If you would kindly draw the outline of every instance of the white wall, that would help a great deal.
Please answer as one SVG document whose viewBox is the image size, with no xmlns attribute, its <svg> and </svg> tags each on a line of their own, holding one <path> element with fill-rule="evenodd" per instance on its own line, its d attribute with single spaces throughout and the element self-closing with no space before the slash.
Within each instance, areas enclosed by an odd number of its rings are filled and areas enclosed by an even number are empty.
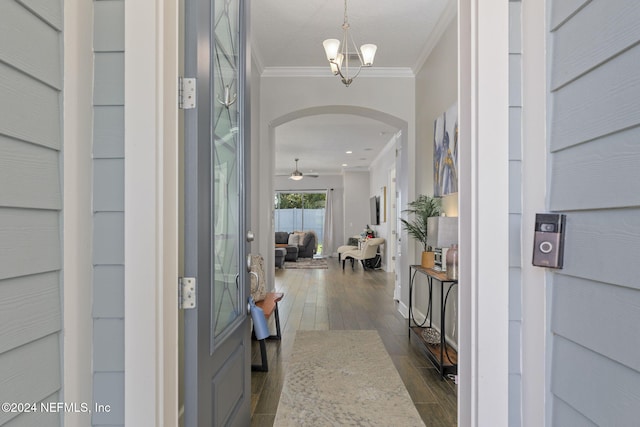
<svg viewBox="0 0 640 427">
<path fill-rule="evenodd" d="M 366 224 L 370 224 L 369 193 L 369 172 L 345 172 L 344 177 L 344 228 L 343 235 L 345 239 L 352 236 L 361 234 L 366 228 Z"/>
<path fill-rule="evenodd" d="M 382 254 L 382 266 L 385 271 L 393 271 L 393 263 L 392 258 L 393 254 L 389 249 L 389 240 L 396 237 L 391 234 L 394 224 L 391 222 L 394 217 L 390 211 L 393 205 L 393 200 L 396 194 L 391 194 L 391 184 L 389 181 L 389 172 L 395 168 L 396 157 L 395 156 L 396 143 L 398 136 L 394 135 L 381 152 L 372 163 L 369 170 L 370 180 L 369 189 L 370 197 L 375 195 L 380 197 L 380 225 L 373 225 L 371 226 L 376 232 L 377 237 L 385 238 L 385 245 L 381 248 Z M 383 195 L 383 188 L 387 189 Z"/>
<path fill-rule="evenodd" d="M 453 104 L 457 101 L 458 92 L 457 87 L 457 22 L 453 19 L 449 24 L 423 66 L 417 74 L 416 79 L 416 171 L 415 179 L 417 194 L 433 194 L 433 149 L 434 121 Z"/>
<path fill-rule="evenodd" d="M 415 178 L 416 194 L 424 194 L 433 195 L 433 148 L 434 120 L 457 101 L 458 94 L 457 85 L 457 71 L 458 67 L 457 58 L 458 43 L 457 32 L 457 22 L 453 18 L 416 76 L 416 173 Z M 457 288 L 450 295 L 446 313 L 447 337 L 454 346 L 457 341 Z M 415 300 L 416 310 L 419 314 L 427 313 L 427 307 L 428 297 L 426 280 L 418 275 L 416 279 Z M 457 193 L 443 197 L 443 207 L 448 216 L 457 216 Z M 433 317 L 436 328 L 440 327 L 440 313 L 436 311 Z M 434 286 L 434 301 L 440 301 L 440 287 Z M 416 246 L 416 253 L 423 250 L 412 240 Z"/>
</svg>

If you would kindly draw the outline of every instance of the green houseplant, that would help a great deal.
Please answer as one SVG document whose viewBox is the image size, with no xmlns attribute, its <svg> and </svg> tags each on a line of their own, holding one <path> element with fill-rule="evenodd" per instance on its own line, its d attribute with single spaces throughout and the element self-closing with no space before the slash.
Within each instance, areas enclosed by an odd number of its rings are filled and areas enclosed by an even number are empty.
<svg viewBox="0 0 640 427">
<path fill-rule="evenodd" d="M 404 228 L 409 235 L 421 243 L 423 247 L 422 260 L 421 265 L 426 268 L 433 268 L 434 254 L 427 245 L 428 230 L 427 226 L 428 218 L 438 216 L 442 213 L 441 199 L 432 196 L 424 195 L 419 195 L 416 200 L 408 203 L 408 209 L 402 211 L 414 215 L 412 220 L 400 219 Z"/>
</svg>

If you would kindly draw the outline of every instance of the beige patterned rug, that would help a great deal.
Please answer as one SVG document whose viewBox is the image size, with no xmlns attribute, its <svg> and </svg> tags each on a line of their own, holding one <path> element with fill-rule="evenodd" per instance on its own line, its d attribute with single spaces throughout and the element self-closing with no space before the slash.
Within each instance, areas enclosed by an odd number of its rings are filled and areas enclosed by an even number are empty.
<svg viewBox="0 0 640 427">
<path fill-rule="evenodd" d="M 276 415 L 274 426 L 399 426 L 408 427 L 424 425 L 399 375 L 376 330 L 335 331 L 297 331 L 292 355 L 286 370 L 285 380 Z"/>
<path fill-rule="evenodd" d="M 285 269 L 328 269 L 328 263 L 326 258 L 298 258 L 296 262 L 290 261 L 285 261 Z"/>
</svg>

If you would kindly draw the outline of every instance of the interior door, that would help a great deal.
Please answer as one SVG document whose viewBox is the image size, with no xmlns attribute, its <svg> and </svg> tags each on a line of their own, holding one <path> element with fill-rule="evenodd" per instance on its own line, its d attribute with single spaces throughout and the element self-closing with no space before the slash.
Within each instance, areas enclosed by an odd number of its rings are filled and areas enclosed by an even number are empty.
<svg viewBox="0 0 640 427">
<path fill-rule="evenodd" d="M 250 421 L 250 326 L 247 314 L 247 300 L 249 285 L 246 261 L 248 252 L 247 209 L 249 175 L 246 170 L 248 145 L 245 141 L 248 126 L 245 84 L 246 76 L 246 13 L 244 0 L 185 0 L 185 78 L 196 78 L 195 108 L 185 110 L 185 174 L 185 276 L 196 278 L 196 307 L 185 309 L 184 354 L 184 427 L 223 426 L 248 426 Z"/>
</svg>

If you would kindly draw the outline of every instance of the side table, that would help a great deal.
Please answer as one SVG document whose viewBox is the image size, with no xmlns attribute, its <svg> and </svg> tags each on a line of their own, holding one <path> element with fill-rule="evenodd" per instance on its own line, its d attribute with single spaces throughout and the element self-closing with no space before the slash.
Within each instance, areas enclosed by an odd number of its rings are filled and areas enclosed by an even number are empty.
<svg viewBox="0 0 640 427">
<path fill-rule="evenodd" d="M 457 352 L 450 346 L 446 342 L 446 307 L 449 295 L 454 286 L 458 284 L 457 280 L 447 278 L 446 272 L 436 270 L 429 268 L 425 268 L 419 265 L 410 265 L 409 270 L 409 317 L 408 322 L 409 332 L 409 341 L 412 333 L 418 338 L 427 351 L 427 355 L 429 358 L 439 370 L 442 378 L 449 373 L 457 374 Z M 415 283 L 415 277 L 418 272 L 427 278 L 429 300 L 426 317 L 422 323 L 415 322 L 413 311 L 413 290 Z M 440 283 L 441 292 L 440 295 L 440 317 L 441 321 L 440 342 L 436 344 L 430 343 L 423 337 L 422 333 L 425 328 L 432 328 L 433 308 L 433 284 L 434 280 Z M 428 319 L 429 325 L 425 326 Z"/>
</svg>

